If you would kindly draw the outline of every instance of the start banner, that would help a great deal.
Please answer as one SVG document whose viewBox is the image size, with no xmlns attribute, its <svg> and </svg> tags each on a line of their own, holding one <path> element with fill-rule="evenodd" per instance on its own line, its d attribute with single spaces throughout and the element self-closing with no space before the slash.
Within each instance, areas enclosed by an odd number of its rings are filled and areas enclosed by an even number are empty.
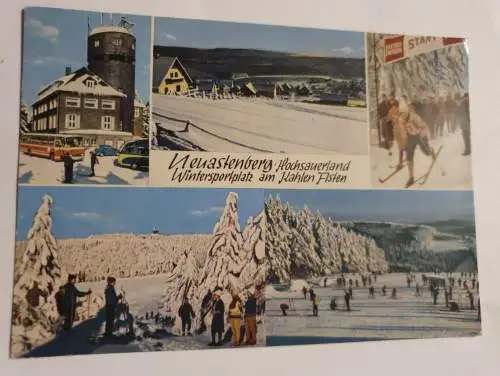
<svg viewBox="0 0 500 376">
<path fill-rule="evenodd" d="M 424 53 L 440 49 L 451 45 L 463 43 L 465 38 L 442 37 L 422 36 L 415 36 L 397 35 L 384 38 L 384 63 L 388 64 Z"/>
</svg>

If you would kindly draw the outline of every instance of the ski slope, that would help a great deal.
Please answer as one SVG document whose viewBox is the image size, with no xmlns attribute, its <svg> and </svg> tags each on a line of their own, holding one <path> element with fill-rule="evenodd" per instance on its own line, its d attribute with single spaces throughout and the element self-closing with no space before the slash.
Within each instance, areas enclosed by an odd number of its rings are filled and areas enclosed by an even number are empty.
<svg viewBox="0 0 500 376">
<path fill-rule="evenodd" d="M 425 185 L 416 184 L 412 187 L 416 189 L 425 188 L 451 188 L 472 189 L 472 181 L 471 156 L 463 156 L 464 147 L 461 132 L 457 131 L 456 133 L 445 135 L 442 139 L 431 141 L 431 144 L 436 151 L 441 144 L 443 146 L 436 163 Z M 372 184 L 374 188 L 404 188 L 409 176 L 407 166 L 385 183 L 380 183 L 379 178 L 387 176 L 393 171 L 389 166 L 396 166 L 398 162 L 398 152 L 395 145 L 392 150 L 392 155 L 389 155 L 387 150 L 379 147 L 372 142 L 371 149 L 372 177 Z M 421 150 L 417 146 L 414 159 L 414 171 L 415 179 L 417 179 L 426 173 L 431 163 L 431 158 L 424 155 Z"/>
<path fill-rule="evenodd" d="M 369 298 L 368 287 L 353 287 L 353 297 L 350 312 L 345 310 L 344 293 L 330 278 L 326 288 L 313 286 L 314 291 L 320 296 L 319 317 L 312 317 L 312 303 L 304 298 L 301 292 L 293 292 L 278 286 L 266 289 L 267 304 L 266 311 L 267 346 L 325 343 L 354 342 L 368 340 L 406 339 L 473 336 L 481 334 L 481 322 L 476 321 L 477 310 L 469 310 L 469 301 L 463 289 L 459 294 L 458 286 L 454 288 L 453 296 L 461 308 L 461 312 L 450 312 L 446 310 L 443 291 L 439 294 L 438 305 L 433 305 L 430 293 L 426 287 L 421 288 L 422 297 L 415 296 L 415 284 L 410 288 L 406 288 L 406 274 L 389 274 L 378 277 L 375 286 L 375 298 Z M 279 306 L 283 303 L 288 304 L 291 308 L 287 317 L 282 316 Z M 337 311 L 330 310 L 330 299 L 336 296 Z M 391 291 L 394 286 L 397 290 L 397 299 L 391 299 Z M 387 296 L 381 296 L 381 286 L 387 285 Z M 477 304 L 478 292 L 474 289 L 475 304 Z M 422 286 L 419 274 L 416 281 Z M 357 277 L 346 276 L 347 281 L 351 278 Z M 357 276 L 361 286 L 361 281 Z"/>
<path fill-rule="evenodd" d="M 144 186 L 148 184 L 148 173 L 134 170 L 113 165 L 113 157 L 99 157 L 99 164 L 95 166 L 95 170 L 96 176 L 90 178 L 90 154 L 87 152 L 83 161 L 74 162 L 74 184 L 84 184 L 131 185 L 137 185 Z M 20 184 L 47 185 L 59 185 L 64 179 L 64 166 L 62 162 L 55 162 L 48 159 L 26 155 L 20 152 L 19 159 L 18 180 Z"/>
<path fill-rule="evenodd" d="M 195 145 L 204 150 L 218 152 L 272 152 L 359 155 L 368 155 L 367 109 L 331 106 L 263 99 L 228 99 L 216 100 L 197 98 L 191 98 L 153 94 L 153 124 L 159 123 L 163 128 L 175 132 L 176 138 Z M 183 132 L 187 120 L 199 127 L 190 126 L 189 132 Z"/>
</svg>

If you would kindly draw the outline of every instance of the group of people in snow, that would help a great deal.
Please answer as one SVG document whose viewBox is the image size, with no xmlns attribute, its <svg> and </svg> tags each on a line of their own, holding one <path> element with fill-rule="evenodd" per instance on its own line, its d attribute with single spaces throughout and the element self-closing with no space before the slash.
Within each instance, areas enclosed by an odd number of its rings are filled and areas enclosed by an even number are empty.
<svg viewBox="0 0 500 376">
<path fill-rule="evenodd" d="M 69 274 L 67 283 L 59 288 L 59 290 L 55 295 L 57 310 L 60 317 L 60 325 L 69 335 L 72 329 L 78 305 L 77 299 L 83 297 L 92 295 L 91 289 L 85 292 L 79 291 L 75 285 L 77 277 L 75 274 Z M 107 279 L 107 284 L 104 291 L 105 301 L 104 314 L 105 312 L 105 337 L 112 337 L 114 333 L 117 316 L 124 316 L 128 334 L 133 333 L 133 322 L 132 317 L 128 309 L 128 305 L 124 303 L 124 298 L 123 294 L 117 294 L 115 287 L 116 281 L 115 277 L 109 276 Z M 90 306 L 90 298 L 88 303 Z"/>
<path fill-rule="evenodd" d="M 211 334 L 212 340 L 210 344 L 212 346 L 222 345 L 225 328 L 225 320 L 230 325 L 232 336 L 231 340 L 234 346 L 238 346 L 242 344 L 242 339 L 245 338 L 244 345 L 255 345 L 257 342 L 257 322 L 258 306 L 254 288 L 250 288 L 247 292 L 247 298 L 244 304 L 239 294 L 232 294 L 232 299 L 226 312 L 225 305 L 221 297 L 222 290 L 216 289 L 213 292 L 209 289 L 202 301 L 200 312 L 201 320 L 201 329 L 205 329 L 204 319 L 207 314 L 211 313 L 212 317 L 211 326 Z M 181 320 L 181 325 L 182 335 L 191 335 L 192 320 L 197 317 L 192 306 L 186 296 L 179 308 L 178 314 Z M 242 319 L 244 322 L 244 331 L 242 334 Z"/>
<path fill-rule="evenodd" d="M 403 169 L 405 153 L 409 174 L 407 186 L 411 186 L 414 182 L 414 158 L 416 147 L 419 146 L 422 152 L 433 159 L 436 159 L 436 152 L 430 144 L 430 140 L 442 137 L 445 127 L 449 133 L 454 133 L 460 126 L 464 144 L 464 155 L 469 155 L 471 151 L 469 103 L 469 97 L 466 93 L 462 95 L 450 96 L 436 100 L 432 99 L 410 99 L 404 94 L 398 101 L 393 95 L 389 98 L 384 93 L 377 109 L 379 121 L 378 127 L 379 139 L 379 145 L 391 153 L 392 145 L 397 144 L 398 160 L 397 169 Z"/>
<path fill-rule="evenodd" d="M 65 152 L 62 159 L 64 167 L 64 177 L 63 184 L 70 184 L 74 182 L 73 169 L 74 171 L 74 161 L 69 152 Z M 95 176 L 95 164 L 99 164 L 99 160 L 96 154 L 95 150 L 90 150 L 90 164 L 91 172 L 89 178 Z"/>
</svg>

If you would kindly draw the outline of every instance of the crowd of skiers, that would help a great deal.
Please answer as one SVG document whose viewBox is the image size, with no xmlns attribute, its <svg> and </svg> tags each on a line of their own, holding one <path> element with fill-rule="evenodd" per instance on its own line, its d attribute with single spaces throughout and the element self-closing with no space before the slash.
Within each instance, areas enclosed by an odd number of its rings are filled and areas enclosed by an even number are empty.
<svg viewBox="0 0 500 376">
<path fill-rule="evenodd" d="M 467 278 L 467 273 L 462 273 L 460 278 L 457 281 L 450 272 L 447 279 L 431 277 L 424 274 L 421 275 L 422 285 L 428 285 L 431 296 L 434 305 L 437 305 L 441 287 L 444 292 L 445 307 L 454 312 L 459 309 L 458 303 L 453 298 L 453 293 L 456 281 L 459 288 L 464 288 L 469 304 L 468 306 L 471 311 L 476 309 L 474 294 L 473 289 L 479 290 L 479 284 L 475 273 L 468 273 L 469 282 L 471 283 L 471 288 L 469 288 Z M 342 275 L 336 279 L 337 288 L 343 288 L 344 294 L 345 310 L 351 311 L 351 302 L 354 296 L 353 286 L 359 287 L 360 283 L 358 278 L 346 280 L 346 276 Z M 305 300 L 309 298 L 312 304 L 312 317 L 318 317 L 320 299 L 314 290 L 315 289 L 302 286 L 302 294 Z M 361 282 L 365 288 L 368 287 L 368 296 L 371 298 L 376 298 L 376 292 L 372 282 L 376 282 L 376 275 L 361 275 Z M 415 285 L 415 296 L 420 297 L 422 287 L 417 281 L 417 276 L 413 273 L 407 273 L 406 278 L 406 285 L 408 289 Z M 283 303 L 279 305 L 283 316 L 287 316 L 290 308 L 289 304 Z M 330 298 L 330 310 L 337 310 L 338 307 L 336 297 Z M 380 295 L 387 296 L 388 288 L 384 283 L 380 289 Z M 391 290 L 391 299 L 397 299 L 397 290 L 395 286 Z M 479 297 L 477 303 L 478 314 L 477 319 L 480 320 L 481 315 Z M 324 278 L 322 286 L 326 289 L 328 279 Z M 293 299 L 289 299 L 289 303 L 293 305 Z M 435 282 L 440 280 L 440 283 Z"/>
<path fill-rule="evenodd" d="M 227 310 L 221 297 L 222 291 L 218 289 L 212 291 L 209 289 L 202 301 L 200 311 L 200 325 L 199 332 L 206 330 L 205 318 L 210 312 L 212 316 L 211 327 L 211 334 L 212 340 L 209 346 L 218 346 L 222 345 L 226 321 L 231 329 L 231 341 L 233 346 L 246 345 L 256 345 L 257 341 L 257 315 L 262 314 L 265 309 L 265 304 L 258 304 L 254 288 L 250 288 L 247 292 L 247 298 L 244 304 L 239 294 L 232 294 L 232 299 Z M 182 335 L 191 335 L 192 320 L 197 317 L 194 310 L 186 296 L 178 310 L 178 314 L 181 320 L 181 325 Z M 241 342 L 245 339 L 244 343 Z"/>
<path fill-rule="evenodd" d="M 397 169 L 402 169 L 406 160 L 409 173 L 409 177 L 406 187 L 411 186 L 414 182 L 414 156 L 417 145 L 425 155 L 435 159 L 437 155 L 429 140 L 442 137 L 445 129 L 450 133 L 454 133 L 460 128 L 462 132 L 464 147 L 463 155 L 469 155 L 471 151 L 469 104 L 468 92 L 463 95 L 450 96 L 446 98 L 432 99 L 411 99 L 404 95 L 398 100 L 392 95 L 389 99 L 385 93 L 378 105 L 377 111 L 379 122 L 378 126 L 379 146 L 391 151 L 395 143 L 397 147 L 398 157 Z"/>
</svg>

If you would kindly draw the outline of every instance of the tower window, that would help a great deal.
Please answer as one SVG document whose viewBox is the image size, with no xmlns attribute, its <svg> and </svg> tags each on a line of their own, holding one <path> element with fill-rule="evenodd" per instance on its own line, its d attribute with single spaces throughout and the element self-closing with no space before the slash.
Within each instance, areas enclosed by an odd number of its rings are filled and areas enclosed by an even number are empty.
<svg viewBox="0 0 500 376">
<path fill-rule="evenodd" d="M 121 46 L 122 44 L 122 40 L 120 39 L 114 39 L 112 43 L 113 43 L 113 45 L 117 46 Z"/>
<path fill-rule="evenodd" d="M 99 40 L 95 40 L 94 43 L 94 47 L 97 48 L 100 46 L 100 41 Z"/>
</svg>

